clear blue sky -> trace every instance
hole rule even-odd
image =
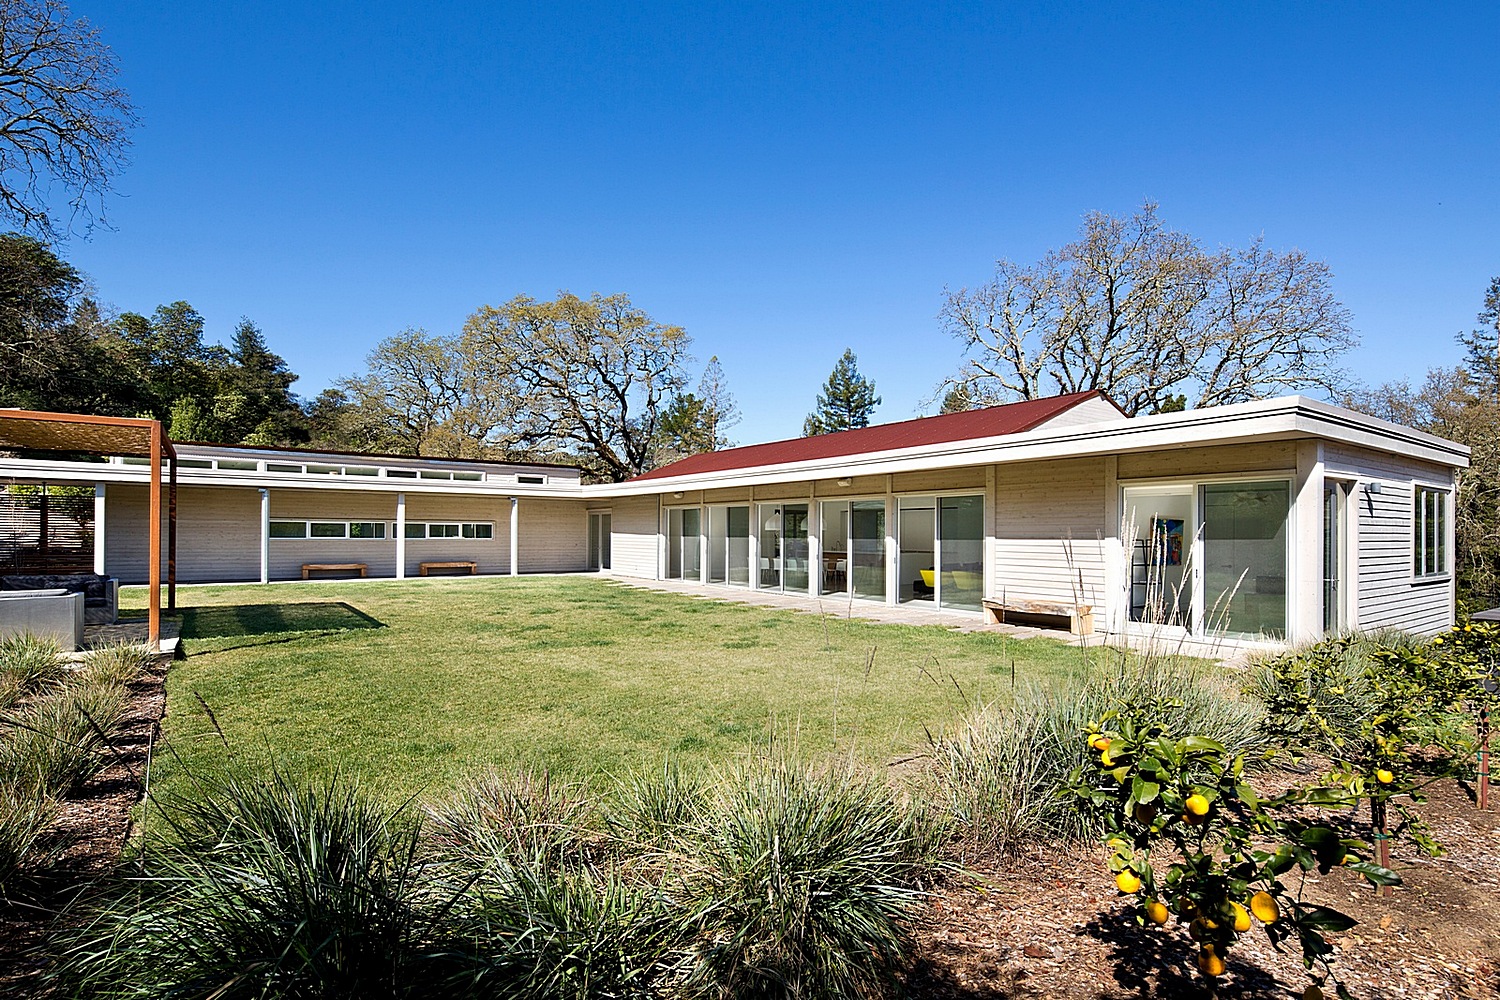
[[[935,320],[944,287],[984,281],[998,256],[1027,261],[1073,237],[1085,211],[1129,212],[1150,197],[1166,223],[1213,244],[1241,245],[1256,235],[1327,261],[1364,344],[1348,361],[1354,374],[1376,383],[1458,360],[1453,334],[1471,328],[1489,277],[1500,272],[1500,5],[1386,4],[701,4],[221,4],[74,0],[114,48],[144,125],[107,212],[116,228],[63,249],[116,308],[145,312],[177,298],[192,302],[220,340],[247,314],[303,377],[296,390],[308,396],[356,369],[374,342],[407,326],[452,333],[477,306],[525,294],[624,292],[657,319],[686,326],[701,359],[718,354],[746,418],[732,433],[741,443],[794,435],[840,351],[851,345],[884,399],[877,420],[909,418],[959,358]]]

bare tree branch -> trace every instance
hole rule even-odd
[[[115,84],[116,67],[112,53],[86,19],[69,19],[68,7],[58,0],[0,0],[0,208],[17,227],[51,238],[81,222],[85,230],[103,222],[102,198],[124,165],[129,131],[137,121],[125,92]],[[71,215],[61,227],[49,204],[50,186],[54,181],[67,190]]]

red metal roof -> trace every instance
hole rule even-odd
[[[859,429],[735,448],[694,455],[635,477],[634,482],[836,458],[1018,433],[1030,430],[1090,398],[1108,398],[1096,390],[878,425]]]

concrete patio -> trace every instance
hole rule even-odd
[[[621,584],[718,601],[784,609],[885,624],[937,626],[961,632],[981,632],[1008,635],[1020,639],[1047,639],[1079,648],[1126,647],[1136,651],[1175,654],[1220,661],[1227,665],[1241,666],[1257,653],[1273,652],[1284,647],[1279,644],[1249,640],[1184,637],[1164,629],[1154,630],[1144,626],[1125,634],[1100,631],[1084,636],[1071,635],[1066,629],[1013,624],[986,624],[981,614],[956,611],[943,611],[906,604],[893,606],[842,597],[814,598],[798,595],[667,580],[647,580],[624,576],[610,578]]]

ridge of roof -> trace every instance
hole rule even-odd
[[[793,438],[692,455],[628,480],[638,482],[814,460],[827,459],[934,444],[1020,433],[1030,430],[1088,400],[1098,397],[1116,406],[1101,390],[1091,390],[1033,400],[1028,400],[960,412],[922,417],[802,438]]]

